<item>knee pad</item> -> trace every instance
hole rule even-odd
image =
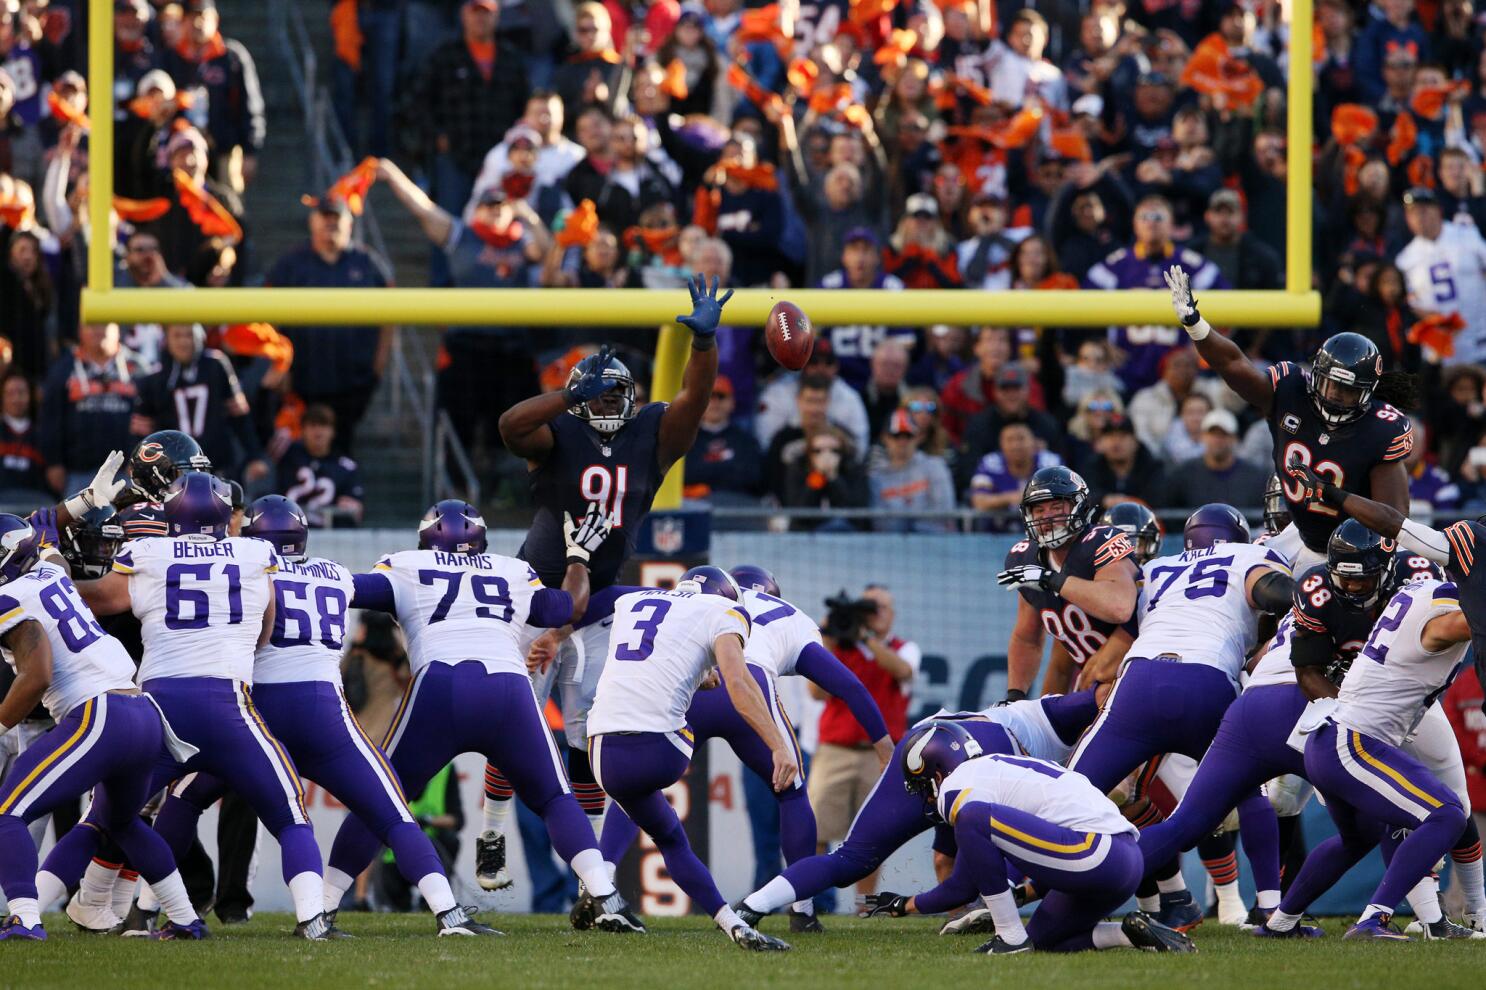
[[[1314,787],[1301,776],[1288,774],[1268,781],[1262,786],[1261,790],[1274,808],[1277,817],[1284,818],[1292,817],[1300,814],[1314,793]]]

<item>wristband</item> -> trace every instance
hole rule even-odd
[[[1067,575],[1059,571],[1048,570],[1044,572],[1043,583],[1047,590],[1055,594],[1059,594],[1067,579]]]
[[[703,335],[694,333],[692,343],[692,349],[695,351],[707,351],[713,349],[716,345],[716,340],[715,333]]]
[[[1320,500],[1325,504],[1333,508],[1340,509],[1345,501],[1347,492],[1343,489],[1328,481],[1323,481],[1319,491]]]
[[[1203,340],[1208,336],[1212,329],[1209,323],[1194,311],[1193,315],[1195,319],[1193,323],[1189,325],[1183,322],[1183,326],[1190,339],[1196,342]]]
[[[74,521],[80,521],[85,514],[94,508],[89,491],[86,489],[66,499],[62,504],[65,509]]]

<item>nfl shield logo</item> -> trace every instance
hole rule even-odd
[[[652,539],[657,551],[663,554],[672,555],[679,553],[684,544],[685,530],[685,525],[682,519],[672,516],[653,520]]]

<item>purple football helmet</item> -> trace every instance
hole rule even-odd
[[[1185,550],[1204,549],[1222,543],[1251,543],[1250,527],[1243,515],[1232,506],[1221,503],[1210,503],[1197,509],[1186,521],[1183,532]]]
[[[270,494],[254,500],[248,508],[242,534],[266,540],[285,558],[296,560],[303,559],[307,552],[308,522],[305,513],[294,501],[282,495]]]
[[[728,572],[740,588],[755,590],[776,597],[781,597],[781,592],[776,580],[771,572],[761,566],[749,564],[743,564],[733,568]]]
[[[428,510],[419,526],[419,549],[431,549],[451,553],[484,553],[487,546],[487,530],[485,522],[475,507],[460,499],[446,499],[437,503]]]
[[[732,576],[719,567],[704,565],[691,568],[683,574],[677,583],[677,590],[691,590],[682,586],[688,583],[694,584],[700,593],[716,595],[736,601],[741,600],[741,590]]]
[[[24,518],[4,512],[0,517],[0,583],[7,583],[20,577],[30,568],[38,556],[42,542],[42,533]]]
[[[942,780],[965,761],[982,755],[983,751],[980,745],[961,724],[952,721],[935,719],[914,728],[904,739],[901,745],[901,767],[907,791],[930,803],[937,800],[939,786]]]
[[[187,471],[176,478],[165,491],[162,503],[168,536],[211,540],[222,539],[227,536],[233,510],[231,490],[227,482],[205,472]]]

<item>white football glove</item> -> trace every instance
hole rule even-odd
[[[564,532],[566,543],[566,558],[568,563],[588,563],[591,553],[596,550],[608,536],[612,527],[612,518],[604,513],[597,502],[592,502],[582,519],[575,522],[569,513],[564,514]]]
[[[1025,588],[1036,588],[1058,594],[1066,578],[1060,572],[1037,565],[1018,565],[1000,572],[996,578],[1001,586],[1010,590],[1019,590]]]
[[[64,501],[64,507],[75,521],[91,510],[106,505],[110,505],[121,490],[126,486],[127,482],[118,476],[125,459],[123,452],[115,450],[109,454],[87,487]]]
[[[1197,309],[1197,303],[1191,289],[1189,276],[1180,265],[1174,265],[1162,274],[1172,294],[1172,307],[1190,338],[1195,341],[1201,341],[1210,331],[1210,326],[1200,315]]]

